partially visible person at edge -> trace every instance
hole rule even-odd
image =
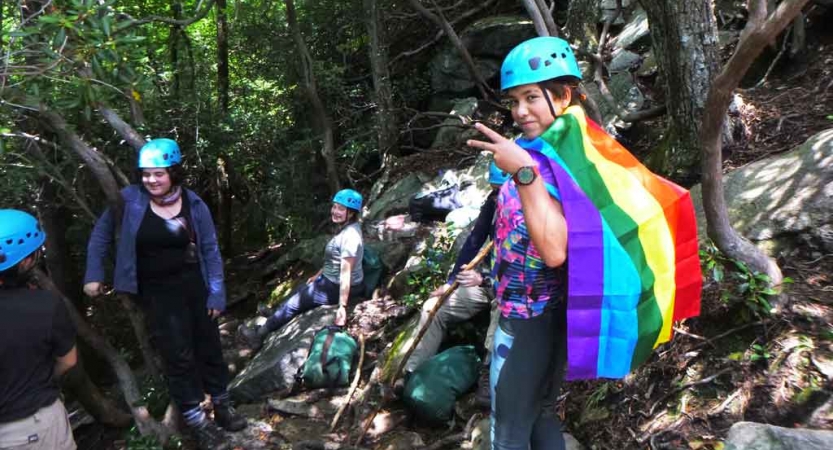
[[[3,208],[0,212],[0,449],[72,450],[76,448],[66,410],[60,396],[58,379],[77,363],[74,326],[71,322],[68,311],[60,298],[50,293],[29,287],[31,269],[37,264],[45,236],[36,219],[27,213]]]
[[[490,142],[471,140],[469,146],[494,152],[496,164],[514,176],[500,191],[497,202],[495,275],[497,280],[496,296],[500,303],[501,315],[495,337],[491,374],[492,394],[492,448],[500,450],[519,449],[564,449],[565,445],[560,423],[553,408],[565,373],[566,353],[566,299],[565,265],[567,242],[567,228],[558,190],[548,191],[546,183],[555,187],[554,176],[543,154],[530,152],[482,124],[476,127]],[[501,67],[501,88],[510,101],[512,118],[522,130],[522,139],[532,141],[542,135],[568,106],[579,105],[583,95],[579,89],[581,74],[569,44],[560,38],[541,37],[525,41],[509,52]]]
[[[222,260],[217,243],[215,226],[207,206],[199,196],[182,185],[185,180],[185,173],[181,165],[181,152],[177,143],[169,139],[154,139],[145,144],[139,152],[138,169],[142,184],[129,186],[121,191],[124,205],[122,216],[116,218],[112,209],[107,209],[96,223],[89,240],[84,290],[87,295],[94,297],[101,295],[105,274],[104,265],[119,222],[114,275],[114,290],[136,295],[146,315],[152,339],[164,362],[169,393],[201,449],[228,449],[229,445],[226,437],[217,425],[228,431],[238,431],[246,427],[247,421],[232,408],[227,390],[229,375],[222,353],[217,320],[226,305]],[[212,397],[214,421],[209,421],[200,405],[207,393]]]
[[[423,306],[419,324],[417,329],[421,329],[427,321],[430,313],[441,296],[448,291],[455,280],[459,283],[459,287],[449,296],[437,312],[423,337],[417,345],[405,366],[405,375],[393,385],[396,391],[403,389],[410,374],[425,361],[437,353],[449,325],[468,320],[494,304],[494,285],[490,262],[484,261],[476,269],[462,270],[462,266],[473,260],[487,239],[494,239],[494,222],[498,189],[509,179],[509,174],[498,168],[493,161],[489,167],[488,180],[492,189],[481,207],[473,228],[460,251],[446,283],[430,294],[430,298]],[[493,337],[497,324],[497,308],[493,308],[493,312],[484,345],[488,353],[484,360],[476,391],[476,401],[483,406],[490,406],[489,368]]]
[[[324,250],[325,256],[323,268],[307,280],[306,284],[293,291],[282,303],[281,307],[269,317],[265,324],[254,328],[241,326],[240,333],[255,352],[261,348],[264,338],[270,333],[279,329],[298,315],[320,306],[338,304],[334,325],[342,327],[346,325],[348,303],[364,294],[362,261],[364,252],[362,233],[359,219],[363,200],[361,194],[351,189],[343,189],[334,196],[330,212],[331,220],[336,227],[337,233],[328,243]]]

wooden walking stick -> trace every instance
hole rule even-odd
[[[434,306],[430,311],[427,319],[419,331],[408,350],[405,354],[388,382],[392,385],[404,368],[411,355],[420,341],[427,331],[436,314],[444,303],[459,286],[458,280],[455,280],[446,292],[441,295]],[[461,270],[469,270],[477,266],[489,253],[493,247],[493,241],[491,241],[485,246],[484,246],[471,262],[461,267]],[[358,446],[369,429],[373,421],[383,407],[385,403],[384,399],[369,417],[362,428],[362,430],[354,445]]]

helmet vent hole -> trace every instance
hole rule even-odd
[[[13,244],[13,239],[7,239],[6,242],[7,245],[9,245]]]
[[[546,60],[545,62],[545,66],[550,66],[552,63],[552,61],[550,60]]]
[[[566,54],[562,53],[561,56],[562,58],[566,59]]]
[[[541,58],[537,57],[533,58],[531,58],[528,62],[530,69],[534,71],[535,70],[539,69],[541,61]]]
[[[558,54],[556,53],[554,53],[550,55],[553,59],[557,59],[558,58]]]
[[[27,238],[31,238],[32,237],[32,233],[30,232],[29,231],[26,235]]]
[[[22,245],[24,242],[24,238],[23,240],[22,238],[18,240],[18,245]]]
[[[511,71],[506,71],[506,75],[509,76],[513,75],[514,73],[514,71],[513,71],[509,70]]]
[[[7,259],[6,255],[1,250],[0,252],[0,263],[5,263]]]

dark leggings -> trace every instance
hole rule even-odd
[[[173,276],[166,280],[142,284],[141,301],[146,317],[154,346],[163,358],[170,396],[182,412],[187,411],[203,401],[205,392],[215,396],[226,393],[228,378],[228,370],[223,358],[218,326],[215,320],[209,317],[206,303],[207,293],[201,273],[194,271]]]
[[[318,306],[338,304],[340,287],[338,283],[332,282],[321,274],[311,283],[303,285],[292,292],[277,311],[269,318],[264,326],[270,333],[282,327],[295,317]],[[353,300],[362,294],[363,289],[362,285],[355,285],[350,287],[349,300]]]
[[[566,315],[563,304],[547,310],[533,319],[509,319],[501,317],[494,338],[490,376],[492,391],[492,450],[563,450],[565,446],[560,423],[554,409],[564,374],[566,359]]]

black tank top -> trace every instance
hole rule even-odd
[[[192,237],[190,208],[184,198],[181,209],[175,217],[166,220],[158,215],[148,206],[137,233],[136,240],[137,268],[139,283],[160,280],[179,275],[186,271],[198,270],[198,263],[189,262],[186,253]]]

